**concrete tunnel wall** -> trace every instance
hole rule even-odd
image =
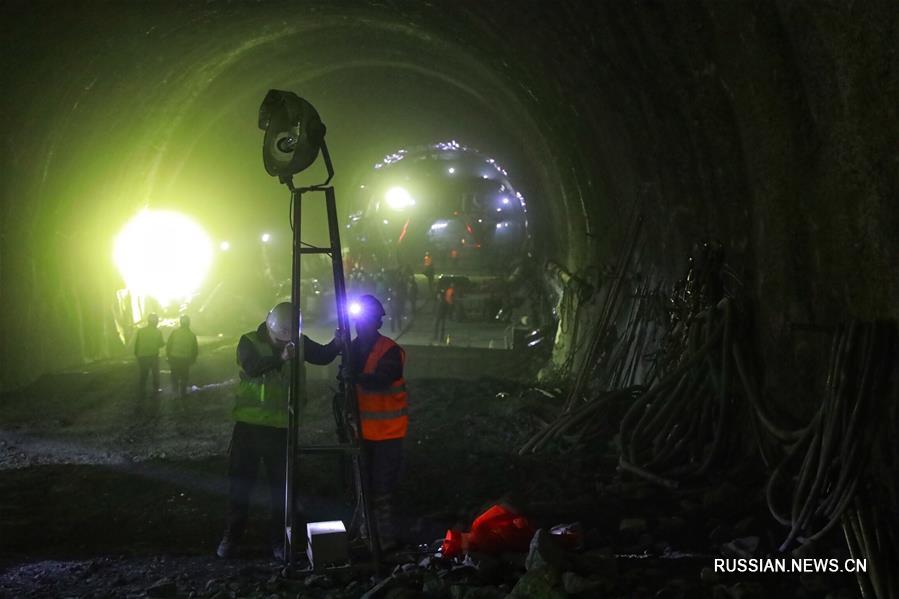
[[[349,2],[236,4],[88,3],[79,4],[15,3],[5,5],[2,111],[4,115],[2,251],[0,265],[2,388],[23,384],[41,372],[116,352],[109,339],[108,298],[117,280],[111,265],[90,263],[83,249],[100,218],[125,218],[177,179],[194,146],[175,142],[223,125],[235,103],[279,85],[294,89],[330,72],[376,65],[444,82],[497,118],[496,125],[517,141],[536,196],[530,204],[539,259],[553,259],[594,282],[621,249],[626,223],[637,210],[645,215],[648,245],[640,257],[640,268],[673,279],[682,274],[692,242],[711,236],[725,241],[730,261],[745,283],[771,383],[785,399],[804,388],[815,370],[800,368],[819,340],[791,335],[787,322],[833,323],[848,317],[896,317],[899,280],[897,194],[897,20],[891,2],[533,2]],[[104,152],[102,177],[81,177],[87,161]],[[313,52],[320,43],[329,45],[327,56]],[[239,127],[255,127],[255,114]],[[38,231],[55,231],[47,242]]]

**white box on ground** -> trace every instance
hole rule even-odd
[[[346,564],[349,560],[347,536],[345,527],[342,521],[308,522],[307,527],[308,544],[307,549],[307,556],[313,569],[320,569],[328,566]]]

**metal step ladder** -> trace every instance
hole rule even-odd
[[[359,409],[354,385],[345,383],[343,376],[339,377],[339,393],[334,401],[339,443],[332,445],[302,446],[298,443],[302,408],[305,404],[306,394],[303,346],[300,328],[301,257],[308,254],[325,254],[331,257],[338,324],[342,349],[341,374],[353,374],[350,349],[350,329],[347,309],[346,292],[334,188],[329,184],[335,173],[324,138],[326,129],[314,107],[292,92],[269,90],[259,109],[259,128],[264,130],[263,159],[266,171],[288,187],[291,193],[291,225],[293,232],[292,257],[292,300],[293,306],[292,341],[295,351],[291,366],[288,414],[284,536],[285,559],[289,573],[300,574],[307,570],[298,569],[298,548],[305,544],[306,530],[299,525],[294,495],[297,462],[302,454],[335,454],[348,457],[351,463],[356,497],[355,519],[363,518],[368,530],[368,546],[371,558],[370,566],[377,572],[380,565],[380,544],[376,528],[372,524],[368,495],[365,457],[361,450]],[[323,193],[328,217],[329,243],[328,247],[316,247],[301,241],[302,208],[306,193]],[[312,165],[321,152],[327,171],[327,179],[321,184],[296,188],[293,183],[293,176]],[[316,571],[328,571],[364,567],[353,563],[344,566]]]
[[[368,531],[368,541],[372,567],[377,570],[380,560],[380,545],[376,527],[372,526],[371,512],[368,500],[367,477],[363,474],[368,471],[361,450],[359,430],[360,416],[354,385],[344,383],[342,375],[339,379],[338,399],[335,406],[339,436],[342,442],[334,445],[299,445],[298,438],[302,408],[305,403],[305,370],[303,366],[302,343],[296,345],[296,359],[292,366],[288,411],[288,428],[285,525],[285,559],[290,568],[296,568],[298,547],[304,547],[306,530],[295,525],[298,521],[294,496],[294,485],[297,469],[297,461],[302,454],[334,454],[347,456],[351,463],[356,495],[356,518],[364,518]],[[334,189],[330,186],[295,188],[288,182],[292,195],[294,240],[293,288],[292,301],[298,306],[300,290],[300,263],[302,255],[325,254],[331,258],[339,329],[341,333],[342,359],[340,366],[340,373],[351,373],[350,328],[347,310],[346,291]],[[316,247],[303,243],[300,238],[303,196],[307,192],[322,192],[325,199],[331,245],[325,247]]]

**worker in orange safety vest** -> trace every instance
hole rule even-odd
[[[423,273],[427,279],[428,283],[429,294],[433,294],[433,286],[434,282],[435,268],[433,264],[433,260],[429,252],[425,252],[423,260]]]
[[[377,530],[382,550],[389,551],[397,546],[392,513],[392,498],[401,474],[403,458],[403,442],[408,426],[408,406],[406,384],[403,375],[405,352],[397,343],[379,333],[385,313],[382,303],[372,295],[363,295],[350,305],[349,312],[354,321],[357,335],[351,344],[353,372],[348,378],[351,383],[355,384],[361,423],[362,449],[367,467],[368,487],[371,499],[373,523]],[[363,535],[368,533],[364,528],[360,531]]]

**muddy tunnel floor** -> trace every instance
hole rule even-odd
[[[595,440],[595,451],[570,455],[557,446],[535,454],[518,455],[520,446],[560,409],[560,390],[498,379],[471,381],[434,378],[409,381],[412,424],[405,448],[405,471],[396,501],[398,526],[406,551],[377,578],[368,573],[284,577],[281,564],[271,559],[267,536],[268,494],[257,484],[250,529],[239,558],[223,560],[214,555],[227,512],[227,454],[231,424],[233,345],[208,346],[194,374],[195,387],[184,401],[164,390],[157,405],[138,410],[132,395],[134,368],[128,361],[99,363],[77,371],[46,375],[28,388],[4,397],[0,407],[0,597],[357,597],[589,597],[855,597],[852,577],[844,574],[810,575],[715,574],[711,568],[714,557],[764,554],[777,546],[782,532],[768,516],[762,497],[744,490],[761,488],[762,473],[744,469],[701,489],[670,491],[624,477],[616,470],[617,456],[614,440],[619,415],[610,407],[606,437]],[[471,554],[466,560],[439,558],[433,552],[449,528],[467,531],[476,515],[499,501],[515,507],[540,529],[578,522],[576,543],[557,556],[548,550],[549,568],[525,568],[544,551],[535,538],[529,553]],[[353,508],[343,481],[348,470],[334,457],[307,457],[301,461],[298,491],[301,505],[308,520],[349,519]],[[329,382],[310,380],[302,442],[333,443]]]

